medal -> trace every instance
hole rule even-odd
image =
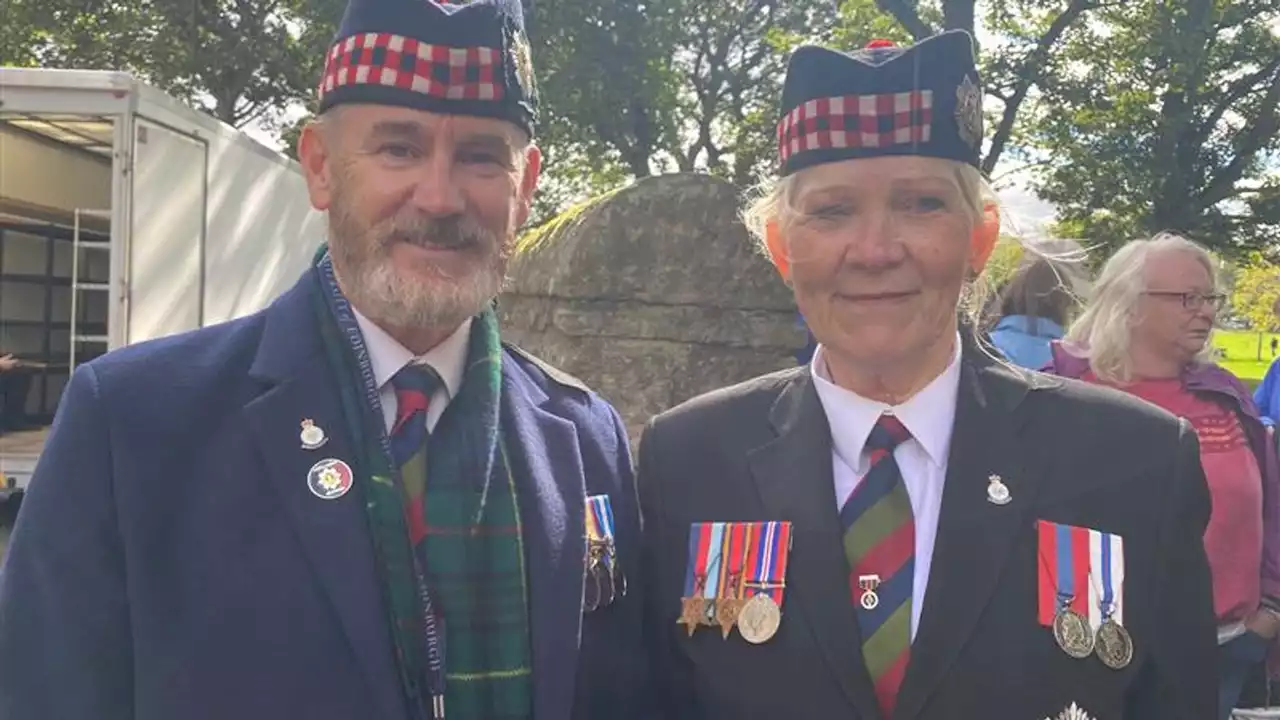
[[[1039,599],[1039,619],[1042,625],[1051,627],[1055,641],[1067,656],[1079,659],[1087,657],[1094,651],[1094,636],[1088,614],[1091,610],[1089,600],[1089,582],[1090,550],[1088,529],[1084,528],[1038,521]]]
[[[1091,581],[1102,621],[1096,631],[1094,644],[1097,656],[1106,666],[1114,670],[1124,669],[1131,662],[1134,648],[1132,638],[1122,624],[1122,612],[1121,591],[1124,570],[1122,538],[1117,535],[1090,530]]]
[[[788,522],[751,523],[751,534],[747,549],[745,593],[748,598],[738,617],[738,629],[743,638],[754,645],[771,639],[779,628],[781,617],[781,607],[785,590],[785,577],[791,542],[792,525]]]
[[[717,523],[694,523],[690,530],[685,585],[682,601],[682,612],[678,622],[686,626],[691,637],[698,626],[712,624],[708,612],[714,615],[714,603],[708,609],[708,601],[714,601],[714,591],[708,598],[707,586],[711,581],[709,571],[713,554],[718,554],[718,548],[714,546],[713,532]]]
[[[691,637],[699,624],[704,613],[703,604],[703,599],[700,597],[686,597],[682,599],[682,609],[680,618],[677,623],[687,626],[688,635]]]
[[[1101,661],[1108,667],[1115,670],[1123,669],[1131,662],[1133,654],[1133,644],[1130,635],[1124,628],[1109,617],[1098,629],[1095,640],[1096,653]]]
[[[617,561],[616,546],[614,532],[614,519],[609,497],[605,495],[587,496],[585,525],[587,533],[587,569],[592,578],[596,595],[587,610],[592,612],[599,607],[611,605],[619,595],[619,585],[623,596],[626,591],[625,579]]]
[[[1053,634],[1058,645],[1067,655],[1077,659],[1087,658],[1094,651],[1094,637],[1087,620],[1073,610],[1067,605],[1060,610],[1055,617],[1053,624]]]
[[[879,599],[876,592],[881,580],[879,575],[872,574],[870,575],[860,575],[858,579],[859,587],[863,592],[859,599],[860,604],[863,609],[867,611],[875,610],[879,603]]]
[[[765,642],[772,638],[780,626],[781,613],[777,605],[767,593],[757,593],[743,606],[738,621],[738,627],[741,635],[748,643],[757,644]]]
[[[715,612],[716,619],[722,631],[723,638],[727,639],[739,616],[745,601],[743,597],[744,587],[744,567],[747,557],[747,549],[752,535],[749,523],[727,523],[722,543],[721,577],[719,581]]]
[[[306,450],[315,450],[326,444],[328,439],[326,433],[310,419],[304,419],[301,423],[300,440],[302,448]]]

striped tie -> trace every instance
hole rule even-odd
[[[425,492],[427,436],[426,418],[431,395],[442,383],[436,372],[427,364],[406,365],[392,379],[396,400],[396,414],[390,437],[393,460],[400,469],[405,496],[406,519],[412,545],[416,547],[426,534],[422,497]]]
[[[893,454],[895,448],[911,436],[906,428],[894,416],[882,415],[873,429],[865,447],[870,457],[871,467],[841,509],[844,550],[851,569],[850,584],[863,638],[862,652],[874,685],[876,696],[885,718],[891,718],[910,655],[915,533],[912,510],[908,494]],[[878,576],[878,585],[873,588],[879,603],[869,611],[861,600],[866,591],[860,577]]]

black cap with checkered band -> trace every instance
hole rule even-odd
[[[893,155],[922,155],[956,160],[978,166],[982,136],[981,94],[972,37],[962,30],[944,32],[906,48],[879,39],[860,50],[848,53],[815,46],[799,47],[790,59],[784,84],[777,135],[781,175],[785,176],[812,165],[849,159]]]
[[[512,121],[532,136],[537,115],[537,98],[521,0],[349,0],[340,28],[329,51],[319,89],[319,113],[343,103],[363,103],[405,106],[432,112],[482,116]]]

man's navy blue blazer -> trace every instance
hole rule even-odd
[[[343,428],[337,377],[326,362],[306,278],[267,309],[244,319],[115,351],[77,369],[66,391],[0,570],[0,718],[7,720],[409,720],[400,686],[359,486],[337,500],[321,500],[308,489],[307,472],[319,458],[351,459],[353,447]],[[640,528],[630,456],[622,423],[612,407],[571,378],[509,347],[504,357],[503,403],[520,503],[529,571],[535,720],[627,718],[639,712],[643,671],[638,550]],[[608,607],[584,612],[585,495],[608,494],[614,509],[619,557],[631,592]],[[302,419],[311,419],[330,434],[320,450],[304,450],[299,438]]]

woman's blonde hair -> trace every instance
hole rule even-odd
[[[1129,242],[1112,255],[1099,274],[1092,291],[1092,297],[1080,316],[1071,326],[1066,335],[1064,347],[1073,354],[1088,360],[1092,371],[1101,381],[1120,384],[1134,379],[1130,349],[1133,328],[1141,319],[1138,315],[1139,299],[1146,290],[1144,270],[1149,259],[1156,254],[1178,252],[1190,255],[1205,268],[1216,290],[1218,281],[1214,260],[1204,247],[1180,235],[1165,232],[1148,239]],[[1208,342],[1194,360],[1200,362],[1212,361],[1212,344]]]

